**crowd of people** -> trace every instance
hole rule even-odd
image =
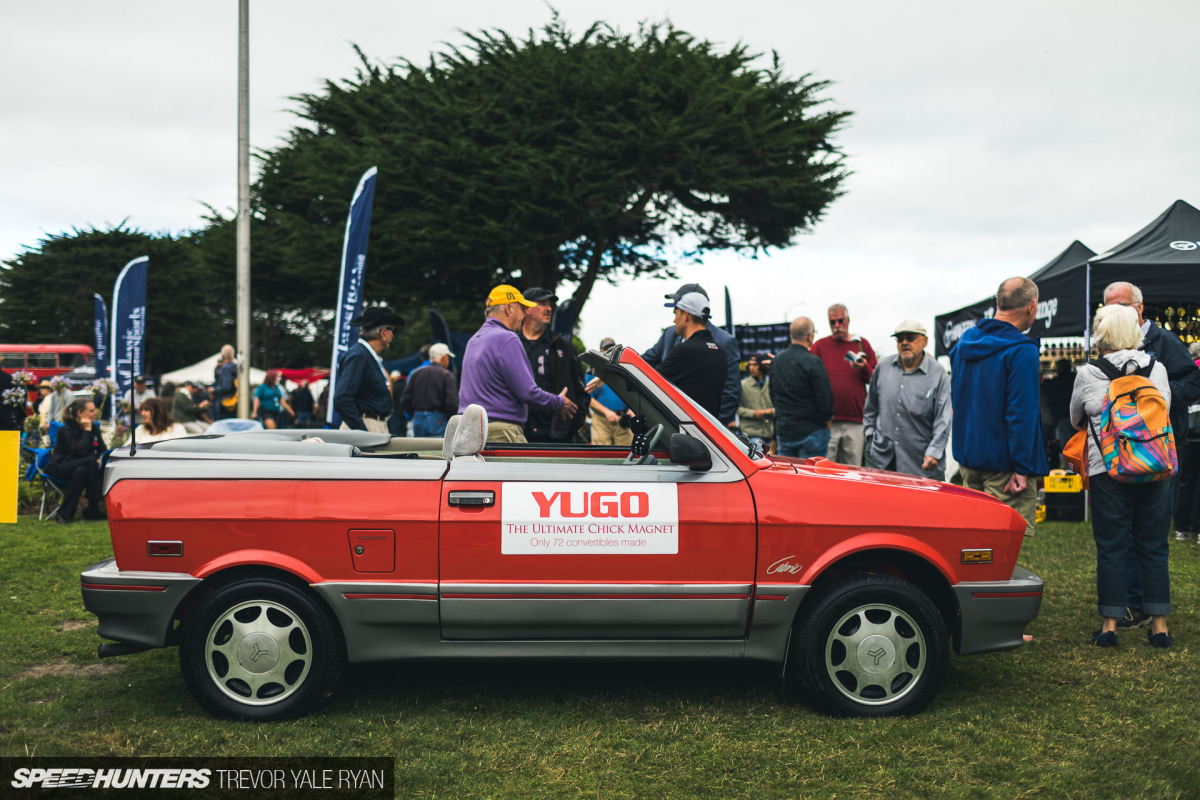
[[[1123,281],[1109,286],[1093,323],[1099,359],[1074,370],[1067,359],[1056,362],[1053,376],[1042,378],[1038,343],[1024,334],[1037,318],[1038,288],[1031,280],[1014,276],[998,288],[994,315],[964,332],[951,354],[949,374],[927,350],[928,333],[923,323],[908,318],[893,328],[895,352],[879,358],[868,340],[852,332],[849,309],[839,302],[828,307],[828,335],[818,339],[815,321],[802,316],[789,323],[789,345],[778,353],[754,352],[743,361],[736,338],[712,323],[708,293],[693,282],[664,297],[672,319],[642,357],[715,419],[740,433],[752,451],[865,466],[926,478],[946,480],[948,444],[960,469],[951,479],[992,496],[1019,512],[1029,537],[1034,534],[1039,478],[1048,474],[1078,430],[1088,433],[1093,445],[1079,468],[1089,481],[1093,531],[1097,548],[1098,646],[1116,646],[1118,630],[1145,627],[1152,645],[1171,646],[1167,539],[1173,522],[1177,541],[1200,540],[1200,423],[1189,439],[1189,407],[1200,405],[1200,342],[1190,352],[1178,337],[1146,318],[1139,288]],[[550,326],[558,298],[545,288],[498,285],[484,299],[484,321],[459,358],[445,342],[426,345],[424,362],[407,376],[387,372],[381,357],[405,321],[387,307],[370,307],[353,321],[360,338],[339,361],[336,388],[315,399],[304,380],[290,391],[275,369],[253,390],[251,416],[266,428],[322,426],[329,400],[343,428],[425,437],[443,437],[449,418],[475,403],[488,412],[488,442],[543,442],[630,446],[633,414],[613,389],[585,376],[576,343]],[[164,384],[158,396],[139,375],[123,399],[141,419],[135,439],[146,443],[206,432],[215,421],[236,416],[239,387],[233,346],[225,346],[211,384]],[[68,522],[86,491],[89,513],[103,515],[97,464],[104,447],[90,399],[66,404],[49,381],[37,385],[43,423],[61,418],[63,424],[47,471],[70,487],[58,519]],[[1165,414],[1154,445],[1162,458],[1135,479],[1120,474],[1121,451],[1113,442],[1113,381],[1133,374],[1143,378],[1142,395],[1158,395]],[[602,351],[616,345],[606,337]]]

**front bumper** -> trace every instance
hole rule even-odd
[[[955,638],[956,651],[963,655],[1015,649],[1023,644],[1023,633],[1026,625],[1037,617],[1043,597],[1044,582],[1030,571],[1017,565],[1010,580],[999,582],[962,582],[953,587],[960,611],[959,629]]]
[[[81,589],[85,607],[99,618],[98,633],[101,637],[119,642],[147,647],[162,647],[167,644],[173,617],[183,599],[201,580],[186,574],[171,573],[121,571],[116,566],[114,557],[89,567],[81,573]]]

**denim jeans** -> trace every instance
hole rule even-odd
[[[807,458],[827,455],[831,432],[829,428],[821,428],[803,439],[793,442],[779,439],[777,443],[777,455],[799,458]]]
[[[1090,497],[1093,533],[1097,549],[1097,589],[1099,615],[1106,617],[1124,617],[1131,570],[1140,573],[1143,593],[1141,607],[1146,615],[1170,614],[1170,593],[1168,559],[1168,535],[1173,507],[1173,480],[1139,484],[1121,483],[1102,473],[1090,476]]]
[[[448,419],[447,415],[438,411],[415,411],[413,418],[413,437],[436,437],[444,435]]]

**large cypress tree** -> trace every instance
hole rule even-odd
[[[627,35],[599,23],[575,36],[557,18],[520,40],[500,31],[467,35],[467,45],[434,55],[425,67],[406,61],[384,67],[364,61],[355,78],[297,98],[304,123],[293,130],[284,146],[265,154],[255,197],[259,222],[254,233],[256,288],[298,306],[331,308],[347,204],[359,175],[372,164],[380,167],[369,250],[368,296],[397,304],[459,301],[475,306],[491,284],[510,278],[555,289],[561,280],[579,282],[575,297],[581,308],[596,281],[670,270],[663,245],[705,250],[781,248],[812,227],[835,197],[846,174],[841,155],[831,139],[849,112],[821,109],[826,82],[786,77],[776,57],[764,68],[743,44],[724,50],[667,25],[647,25]]]

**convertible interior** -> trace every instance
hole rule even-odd
[[[588,443],[504,443],[487,441],[488,415],[481,406],[471,405],[449,420],[444,438],[409,438],[365,431],[306,429],[257,430],[221,436],[196,436],[153,443],[147,447],[160,452],[186,452],[220,454],[466,460],[490,462],[514,462],[640,465],[662,463],[698,463],[698,450],[671,438],[682,430],[680,421],[646,388],[645,379],[630,374],[619,362],[620,347],[602,354],[592,350],[581,358],[594,376],[609,385],[633,412],[629,424],[635,435],[631,447],[593,445]],[[680,445],[689,452],[677,452]]]

